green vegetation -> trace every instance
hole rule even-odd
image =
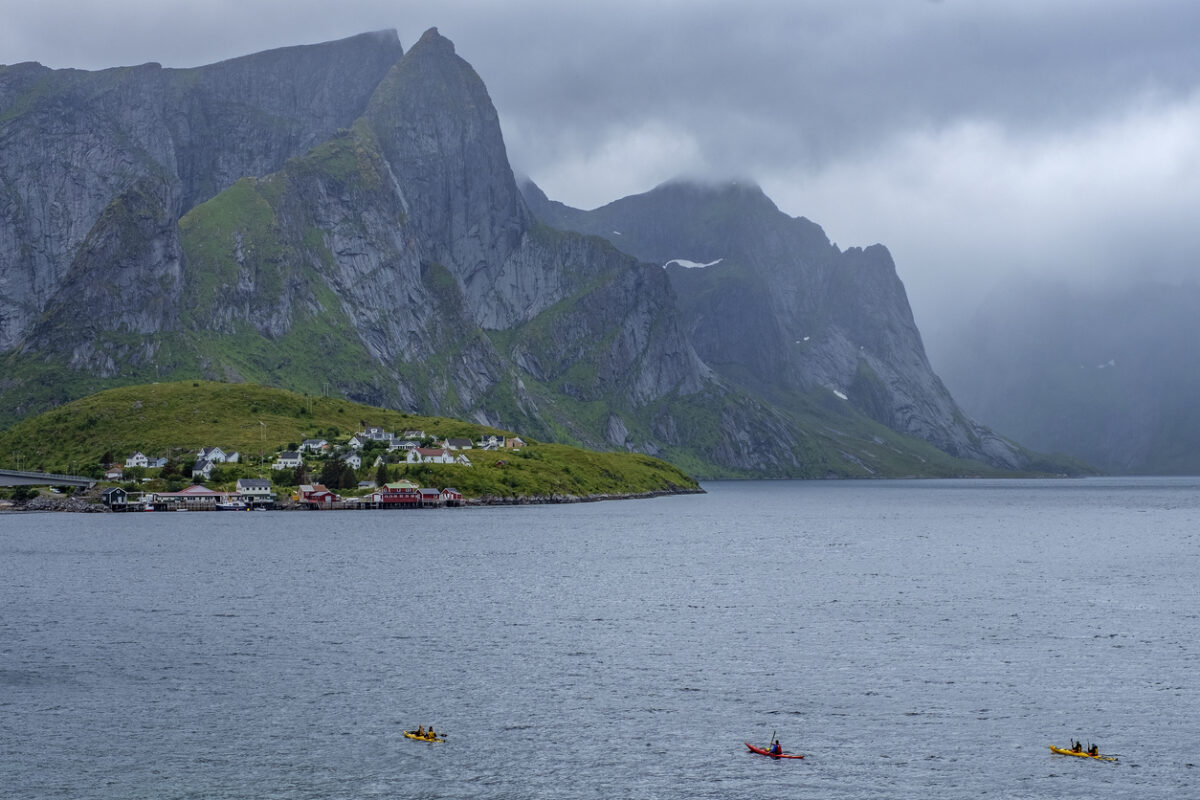
[[[163,472],[147,470],[149,476],[178,483],[196,452],[205,445],[242,453],[242,463],[218,467],[209,485],[231,484],[239,477],[258,475],[270,478],[273,455],[307,438],[323,438],[343,444],[352,433],[371,425],[391,431],[422,430],[431,438],[476,438],[507,432],[454,419],[422,416],[372,407],[337,398],[312,396],[251,384],[185,381],[110,389],[24,420],[0,434],[0,465],[78,474],[106,461],[122,461],[134,451],[174,460]],[[698,488],[695,481],[670,464],[647,456],[623,453],[597,453],[562,445],[541,444],[524,435],[527,446],[517,451],[466,451],[474,466],[388,464],[387,475],[441,488],[453,486],[469,497],[560,497],[565,495],[630,494]],[[379,470],[365,462],[358,478],[373,479]],[[322,475],[322,465],[316,462],[309,473],[315,481]],[[370,461],[383,448],[366,447]]]

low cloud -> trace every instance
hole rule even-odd
[[[1131,278],[1176,281],[1196,280],[1200,247],[1200,230],[1192,222],[1200,197],[1200,96],[1158,106],[1151,97],[1119,116],[1033,139],[989,122],[961,122],[941,130],[904,132],[864,157],[830,163],[815,171],[798,170],[765,179],[763,188],[785,209],[801,209],[843,247],[883,241],[892,251],[920,321],[970,305],[1000,281],[1029,278],[1094,284]]]

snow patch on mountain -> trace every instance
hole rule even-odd
[[[700,263],[685,259],[672,259],[666,262],[663,266],[664,269],[675,263],[682,267],[691,269],[696,268],[703,268],[717,265],[723,261],[723,257],[707,263]]]

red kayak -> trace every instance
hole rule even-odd
[[[804,755],[788,754],[772,754],[769,750],[757,747],[747,742],[745,744],[752,752],[773,758],[780,759],[802,759],[806,757]]]

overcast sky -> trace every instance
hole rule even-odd
[[[560,0],[426,0],[194,0],[47,0],[19,4],[4,0],[0,64],[34,60],[53,67],[98,68],[155,61],[167,66],[194,66],[273,47],[331,40],[370,30],[395,28],[407,50],[427,27],[437,26],[482,76],[499,111],[514,169],[531,177],[553,198],[587,209],[678,176],[753,179],[788,213],[816,221],[840,247],[884,242],[893,253],[926,339],[943,334],[955,308],[969,308],[999,277],[1024,274],[1093,282],[1133,275],[1196,282],[1200,240],[1200,2],[1193,0],[796,0],[564,2]],[[681,253],[680,257],[707,262],[721,254]]]

